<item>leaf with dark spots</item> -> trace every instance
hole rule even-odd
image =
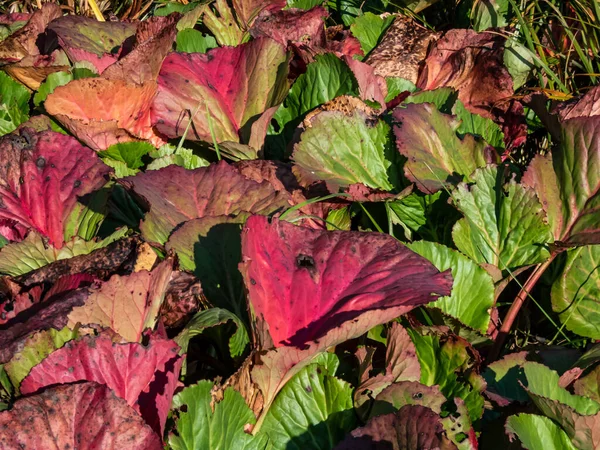
[[[451,278],[447,272],[439,273],[430,263],[387,235],[370,233],[316,231],[274,219],[270,225],[266,217],[254,216],[247,220],[242,237],[242,249],[243,261],[240,268],[244,277],[255,317],[266,321],[271,336],[276,347],[288,345],[301,346],[324,335],[330,330],[370,310],[402,306],[413,307],[433,301],[437,296],[450,294]],[[272,269],[265,271],[264,266]]]
[[[32,369],[28,376],[22,381],[20,389],[23,394],[38,392],[45,387],[55,384],[71,383],[77,381],[93,381],[105,384],[113,390],[117,396],[126,400],[127,404],[135,408],[158,433],[162,432],[183,359],[177,353],[179,349],[175,341],[151,337],[148,346],[143,346],[137,343],[115,344],[105,333],[97,337],[86,336],[76,341],[70,341],[62,348],[54,352]],[[143,406],[139,401],[143,395],[145,399]],[[152,397],[151,401],[147,398],[148,394]]]
[[[325,25],[325,19],[329,14],[322,6],[318,6],[307,11],[302,9],[288,9],[274,12],[267,10],[262,11],[258,16],[250,30],[250,34],[255,38],[262,37],[268,37],[276,41],[285,46],[290,42],[301,44],[305,44],[311,47],[324,47],[326,42]]]
[[[86,324],[96,324],[110,328],[129,342],[139,342],[145,329],[153,329],[158,318],[158,313],[164,299],[167,285],[173,272],[173,258],[167,258],[162,262],[151,272],[144,270],[124,276],[114,275],[97,289],[93,289],[83,306],[74,308],[69,315],[69,327],[74,328],[77,323]]]
[[[286,206],[290,206],[289,197],[286,192],[278,192],[267,182],[258,183],[244,177],[234,167],[223,162],[206,167],[189,170],[174,165],[159,170],[142,173],[120,180],[124,186],[129,187],[148,204],[150,209],[140,227],[142,234],[146,240],[165,243],[173,230],[182,223],[192,219],[209,216],[236,215],[244,211],[255,213],[268,214]]]
[[[491,33],[478,33],[472,30],[460,29],[455,29],[449,31],[435,43],[427,58],[423,69],[416,84],[421,89],[430,90],[442,87],[452,87],[458,91],[458,97],[469,111],[486,117],[490,117],[494,108],[507,108],[509,99],[513,94],[513,80],[503,61],[505,38],[499,34]]]
[[[97,274],[109,273],[122,267],[130,258],[134,253],[137,244],[140,239],[132,238],[124,238],[108,244],[106,247],[98,248],[90,253],[72,257],[67,259],[60,259],[33,271],[16,278],[16,281],[25,286],[31,286],[40,283],[53,283],[61,277],[65,275],[76,273],[84,273]],[[8,247],[2,250],[2,254],[6,259]]]
[[[93,151],[80,145],[74,138],[50,131],[35,133],[31,130],[22,130],[19,135],[8,135],[0,140],[0,202],[3,206],[0,210],[0,219],[12,221],[16,233],[23,235],[26,230],[33,230],[48,238],[49,243],[60,250],[64,243],[65,221],[73,209],[79,197],[90,193],[104,185],[110,170],[97,156]]]
[[[27,337],[32,333],[38,330],[43,330],[53,328],[59,329],[65,327],[68,321],[67,317],[70,311],[76,306],[82,305],[89,294],[87,289],[78,289],[80,290],[71,291],[59,296],[54,297],[51,302],[45,302],[41,303],[39,308],[30,308],[26,311],[30,314],[25,318],[20,317],[16,323],[9,323],[5,326],[0,326],[0,364],[5,363],[11,359],[15,352],[20,351]]]
[[[427,407],[407,405],[395,413],[376,417],[365,426],[352,431],[348,437],[334,449],[339,450],[356,450],[368,448],[374,450],[390,450],[394,449],[413,450],[427,450],[431,449],[446,450],[457,450],[457,448],[446,435],[441,420],[440,416]]]
[[[23,398],[17,401],[9,411],[0,412],[0,447],[8,449],[22,448],[43,449],[71,449],[86,450],[115,448],[133,450],[159,450],[163,448],[160,438],[125,401],[115,396],[109,387],[96,383],[82,383],[53,387],[38,395]]]

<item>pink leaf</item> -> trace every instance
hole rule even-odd
[[[23,381],[20,388],[22,394],[34,393],[50,385],[70,383],[85,380],[105,384],[114,391],[117,396],[126,400],[127,404],[135,408],[157,432],[162,432],[172,396],[175,388],[182,360],[178,353],[179,348],[173,340],[151,339],[147,347],[136,343],[115,344],[105,333],[97,337],[86,336],[79,340],[68,342],[65,346],[51,354],[33,369]]]
[[[279,104],[288,93],[287,74],[287,61],[284,47],[270,39],[260,38],[236,47],[225,47],[213,49],[206,54],[192,53],[172,53],[168,55],[163,64],[158,80],[158,93],[152,107],[152,121],[159,132],[171,138],[183,136],[192,115],[193,123],[187,134],[187,139],[201,140],[213,143],[213,138],[218,142],[231,141],[240,142],[240,131],[244,126],[249,126],[270,108]]]
[[[29,130],[22,130],[20,136],[14,134],[6,136],[0,140],[0,219],[13,220],[14,228],[22,235],[21,229],[33,229],[45,236],[54,247],[61,248],[64,243],[64,223],[75,205],[78,198],[94,191],[104,185],[110,169],[104,165],[94,152],[80,145],[74,138],[50,131],[34,133]]]
[[[51,450],[67,449],[90,450],[107,450],[116,449],[139,450],[159,450],[163,448],[159,436],[121,399],[115,396],[108,387],[94,383],[83,383],[50,388],[39,395],[18,399],[11,410],[0,412],[0,448],[7,449],[23,448]]]
[[[123,179],[123,184],[131,188],[149,204],[150,209],[140,227],[145,238],[149,240],[162,243],[166,242],[171,232],[175,227],[188,220],[208,216],[238,214],[243,211],[268,214],[284,206],[289,206],[287,192],[277,192],[267,181],[259,183],[242,176],[236,168],[224,162],[190,171],[175,165],[159,170],[142,173]]]
[[[439,273],[428,261],[411,251],[388,235],[371,233],[318,231],[296,226],[284,221],[274,220],[271,224],[266,217],[254,216],[247,221],[242,238],[243,261],[240,266],[255,316],[266,321],[275,347],[287,345],[301,346],[326,334],[330,330],[357,317],[366,311],[403,306],[418,306],[450,293],[451,279],[449,272]]]

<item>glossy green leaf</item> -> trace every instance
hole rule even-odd
[[[367,11],[364,15],[357,17],[353,24],[350,27],[351,32],[360,42],[364,55],[367,56],[370,51],[377,46],[386,31],[394,21],[395,17],[396,16],[390,15],[384,18]]]
[[[360,110],[355,110],[352,116],[348,116],[342,112],[334,111],[321,112],[312,118],[310,127],[303,132],[292,156],[295,163],[294,171],[301,181],[307,184],[322,180],[335,187],[346,187],[355,183],[361,183],[372,188],[391,191],[394,187],[387,174],[392,164],[386,157],[386,148],[390,127],[382,120],[373,124]]]
[[[576,450],[576,448],[571,442],[567,434],[555,423],[546,417],[532,414],[527,414],[524,413],[511,416],[507,419],[506,426],[506,432],[514,439],[515,435],[520,441],[524,448],[530,450]]]
[[[566,261],[562,273],[555,281],[552,288],[552,307],[566,328],[582,336],[590,337],[596,340],[600,339],[600,289],[600,245],[591,245],[577,248],[568,251]]]
[[[432,262],[439,271],[452,270],[453,283],[452,292],[449,297],[443,297],[429,304],[428,307],[439,308],[442,312],[455,318],[464,324],[485,334],[488,328],[490,317],[490,312],[495,302],[493,281],[490,275],[482,268],[474,262],[458,252],[440,244],[424,241],[409,243],[409,248]]]
[[[273,449],[281,450],[332,449],[356,424],[356,419],[353,408],[352,395],[352,387],[347,383],[332,376],[335,368],[327,368],[318,364],[310,364],[288,381],[276,398],[266,416],[259,433],[268,436]]]
[[[314,62],[308,65],[305,73],[299,76],[292,86],[283,104],[276,112],[274,118],[282,130],[290,122],[294,122],[293,127],[297,124],[303,115],[316,107],[342,95],[357,93],[358,89],[358,84],[350,68],[332,53],[317,55]]]
[[[175,425],[176,433],[169,434],[168,443],[173,450],[226,450],[230,449],[243,450],[247,448],[261,448],[254,445],[255,438],[244,432],[244,425],[255,423],[255,417],[241,395],[232,388],[226,389],[222,400],[216,403],[213,411],[211,407],[213,400],[211,394],[213,387],[213,381],[200,381],[199,383],[186,388],[174,397],[172,406],[175,411]]]
[[[28,103],[30,98],[30,94],[26,87],[11,78],[9,75],[0,70],[0,136],[7,134],[15,130],[18,126],[29,118],[29,107]]]
[[[186,28],[178,32],[176,39],[176,48],[178,52],[193,53],[206,53],[207,50],[218,47],[217,42],[213,36],[205,35],[198,31],[192,28]]]
[[[473,185],[462,183],[454,190],[452,197],[456,206],[465,217],[456,223],[453,229],[453,239],[458,249],[476,262],[491,264],[503,270],[541,262],[550,257],[545,245],[553,241],[550,229],[545,220],[545,214],[533,190],[517,183],[514,179],[504,182],[504,169],[490,165],[477,171],[471,176]]]

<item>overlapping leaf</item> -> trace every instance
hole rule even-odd
[[[26,397],[17,401],[9,411],[0,412],[0,445],[5,448],[35,448],[39,449],[66,448],[77,448],[83,450],[92,450],[100,445],[104,448],[125,448],[133,450],[159,450],[163,448],[160,438],[124,400],[115,396],[109,387],[95,383],[83,383],[52,387],[38,395]]]
[[[134,35],[137,27],[136,23],[118,22],[100,22],[90,17],[71,15],[66,15],[55,20],[47,27],[58,36],[59,42],[73,63],[81,61],[89,61],[102,73],[107,67],[117,61],[123,42]]]
[[[489,166],[477,171],[472,177],[474,184],[470,186],[462,182],[453,193],[453,199],[457,207],[465,217],[455,224],[452,235],[457,248],[476,262],[492,264],[502,270],[510,269],[525,265],[534,264],[544,261],[550,254],[544,246],[552,241],[551,231],[545,220],[544,212],[533,190],[519,184],[513,179],[504,184],[503,168]]]
[[[69,327],[74,328],[77,323],[86,324],[95,324],[110,328],[129,342],[139,342],[145,329],[154,329],[159,311],[165,296],[165,291],[173,270],[173,261],[168,259],[159,264],[153,271],[149,272],[145,270],[133,273],[127,276],[114,275],[98,289],[92,292],[83,306],[74,308],[69,315]]]
[[[136,343],[116,344],[104,333],[97,337],[87,336],[75,341],[71,341],[51,354],[31,370],[27,377],[22,381],[20,389],[23,394],[34,393],[50,385],[75,382],[80,380],[93,381],[105,384],[114,391],[117,396],[126,400],[127,404],[135,408],[157,432],[162,433],[170,406],[171,399],[177,384],[177,380],[182,361],[178,354],[178,347],[174,341],[158,338],[152,339],[146,347]]]
[[[47,237],[50,244],[59,249],[64,245],[65,222],[75,206],[78,198],[95,190],[104,185],[110,169],[90,150],[80,145],[74,138],[50,131],[38,133],[25,130],[19,134],[6,136],[0,142],[0,206],[0,224],[4,227],[3,234],[7,239],[20,241],[30,229]]]
[[[394,130],[396,138],[396,144],[400,153],[408,159],[404,169],[407,178],[415,183],[418,189],[425,193],[432,193],[470,177],[476,169],[497,161],[497,156],[492,148],[483,141],[475,139],[472,135],[465,135],[462,139],[457,136],[457,131],[461,123],[454,118],[440,112],[430,104],[410,104],[403,108],[397,108],[392,115],[396,123]]]
[[[373,123],[364,113],[357,109],[350,116],[338,111],[327,111],[319,113],[311,119],[311,126],[302,133],[300,142],[296,144],[292,157],[295,163],[295,172],[302,183],[308,184],[322,180],[326,181],[334,193],[340,187],[347,187],[352,184],[361,183],[371,188],[389,191],[394,188],[388,173],[392,164],[386,157],[387,140],[390,129],[386,123],[378,120]]]
[[[140,227],[143,235],[148,240],[162,243],[166,242],[174,228],[187,220],[211,216],[236,215],[242,212],[261,213],[268,214],[289,204],[286,195],[277,191],[267,182],[258,183],[244,177],[233,167],[224,162],[204,168],[189,170],[176,166],[171,166],[155,171],[147,172],[123,179],[123,184],[130,187],[146,201],[150,209]]]
[[[401,306],[413,307],[434,300],[439,295],[448,294],[451,281],[447,273],[440,273],[427,261],[386,235],[315,231],[276,220],[269,224],[268,219],[261,216],[254,216],[247,220],[242,239],[243,262],[240,266],[248,291],[255,317],[266,322],[275,347],[292,344],[298,346],[321,337],[330,330],[366,311]],[[272,270],[264,271],[269,266]]]
[[[158,93],[152,107],[152,121],[158,131],[169,137],[181,137],[190,123],[187,139],[221,143],[227,141],[248,143],[252,136],[251,126],[263,113],[282,102],[288,87],[286,79],[287,65],[285,50],[281,45],[269,39],[263,38],[232,48],[216,48],[205,54],[188,54],[172,53],[165,59],[158,80]],[[263,136],[258,140],[262,143]]]

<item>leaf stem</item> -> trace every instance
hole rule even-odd
[[[489,364],[497,359],[515,320],[521,308],[529,294],[542,275],[552,262],[558,253],[552,253],[548,260],[543,263],[538,264],[529,276],[529,277],[522,287],[507,313],[500,329],[499,333],[489,354],[487,360]]]

